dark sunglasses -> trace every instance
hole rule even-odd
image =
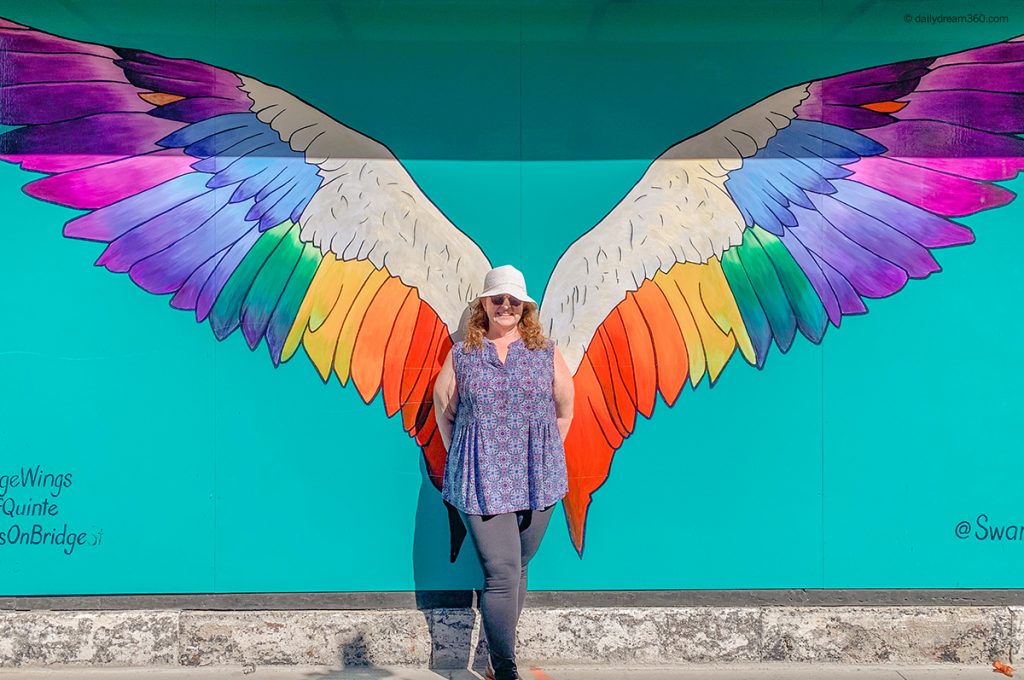
[[[507,297],[510,307],[518,307],[522,305],[522,301],[510,295],[496,295],[489,298],[492,304],[496,306],[501,306]]]

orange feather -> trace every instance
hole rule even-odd
[[[408,401],[421,372],[425,369],[428,352],[434,336],[434,329],[438,320],[436,315],[428,305],[421,301],[415,327],[413,331],[408,354],[401,381],[401,400],[403,405]]]
[[[604,437],[595,421],[593,410],[586,403],[580,411],[574,411],[574,421],[569,430],[565,443],[565,448],[568,482],[568,491],[563,500],[572,540],[578,553],[582,556],[585,522],[592,494],[606,479],[612,456],[616,448]]]
[[[618,381],[617,377],[613,379],[613,369],[609,360],[599,327],[586,352],[585,358],[589,358],[589,362],[594,372],[595,377],[601,388],[596,392],[603,399],[612,422],[621,437],[628,436],[629,432],[621,418],[619,409],[615,401],[616,385]]]
[[[610,404],[614,407],[614,412],[620,420],[623,426],[623,435],[626,436],[634,430],[636,412],[635,404],[630,395],[623,379],[621,367],[616,365],[614,361],[621,361],[613,350],[613,344],[606,326],[602,325],[595,336],[595,341],[603,343],[606,356],[613,360],[609,362],[608,370],[610,377],[611,392],[613,400]]]
[[[636,409],[637,397],[636,380],[629,341],[619,309],[623,305],[620,303],[608,316],[601,325],[606,341],[606,349],[609,353],[609,357],[614,359],[614,368],[616,368],[631,403],[630,405],[619,403],[620,408],[624,411]],[[632,431],[632,424],[627,428]]]
[[[410,345],[418,316],[420,300],[415,291],[411,291],[400,309],[387,343],[383,373],[383,389],[386,413],[389,417],[394,415],[401,406],[401,387]]]
[[[573,379],[575,391],[574,404],[574,418],[578,418],[580,413],[592,414],[593,418],[607,442],[616,449],[621,444],[624,435],[620,433],[619,425],[615,423],[608,404],[602,391],[601,384],[591,363],[591,358],[588,353],[583,359]]]
[[[141,99],[154,106],[158,107],[173,103],[185,99],[183,96],[157,92],[143,93],[141,92],[137,94]]]
[[[877,112],[884,113],[892,113],[897,112],[907,106],[909,102],[884,101],[859,105],[863,108]]]
[[[407,432],[414,434],[422,426],[422,422],[432,402],[431,390],[436,376],[440,369],[441,362],[436,361],[436,354],[442,337],[447,334],[445,325],[435,316],[430,332],[427,350],[423,356],[421,366],[418,371],[414,372],[415,380],[408,396],[403,403],[402,409],[403,423]]]
[[[388,341],[402,305],[410,294],[410,290],[396,277],[390,277],[377,293],[366,313],[355,342],[352,359],[351,378],[365,403],[370,403],[382,385],[384,360]]]
[[[636,400],[637,410],[649,419],[652,415],[656,397],[657,373],[654,346],[650,331],[633,293],[628,293],[617,309],[621,316],[631,355],[631,367],[636,387]]]
[[[650,329],[653,342],[658,386],[664,399],[669,406],[673,404],[687,378],[688,366],[688,354],[681,332],[674,319],[674,314],[660,288],[652,281],[646,281],[635,294],[635,299]]]

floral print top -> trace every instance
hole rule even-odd
[[[452,352],[458,395],[458,402],[442,487],[442,499],[467,514],[490,515],[529,509],[543,509],[555,503],[564,496],[568,489],[564,450],[557,424],[553,392],[554,366],[554,346],[550,342],[542,349],[530,351],[521,339],[510,343],[504,364],[499,360],[494,343],[485,338],[482,350],[464,352],[463,342],[455,343]]]

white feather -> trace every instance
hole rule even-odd
[[[754,155],[780,129],[785,128],[796,115],[794,110],[807,95],[806,85],[781,91],[736,114],[700,134],[676,144],[656,159],[627,195],[597,225],[574,242],[560,258],[552,274],[541,305],[541,319],[546,333],[560,346],[571,371],[575,372],[597,328],[630,291],[635,291],[658,271],[666,272],[679,262],[706,263],[711,256],[720,257],[727,248],[743,243],[744,219],[724,187],[727,173],[740,167],[744,159]]]
[[[454,334],[470,300],[475,299],[490,264],[476,243],[455,227],[421,191],[398,160],[384,145],[338,122],[285,91],[242,76],[242,88],[253,102],[251,109],[261,121],[268,123],[293,150],[304,152],[307,162],[318,165],[322,183],[300,218],[300,239],[318,246],[324,255],[332,254],[341,260],[367,259],[378,268],[387,267],[388,271],[416,290]]]

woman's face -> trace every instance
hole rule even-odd
[[[495,330],[501,334],[507,333],[517,326],[522,316],[524,303],[520,301],[518,305],[512,305],[512,296],[504,295],[483,298],[483,306],[489,322],[489,328]],[[500,304],[495,304],[493,298],[501,297]]]

